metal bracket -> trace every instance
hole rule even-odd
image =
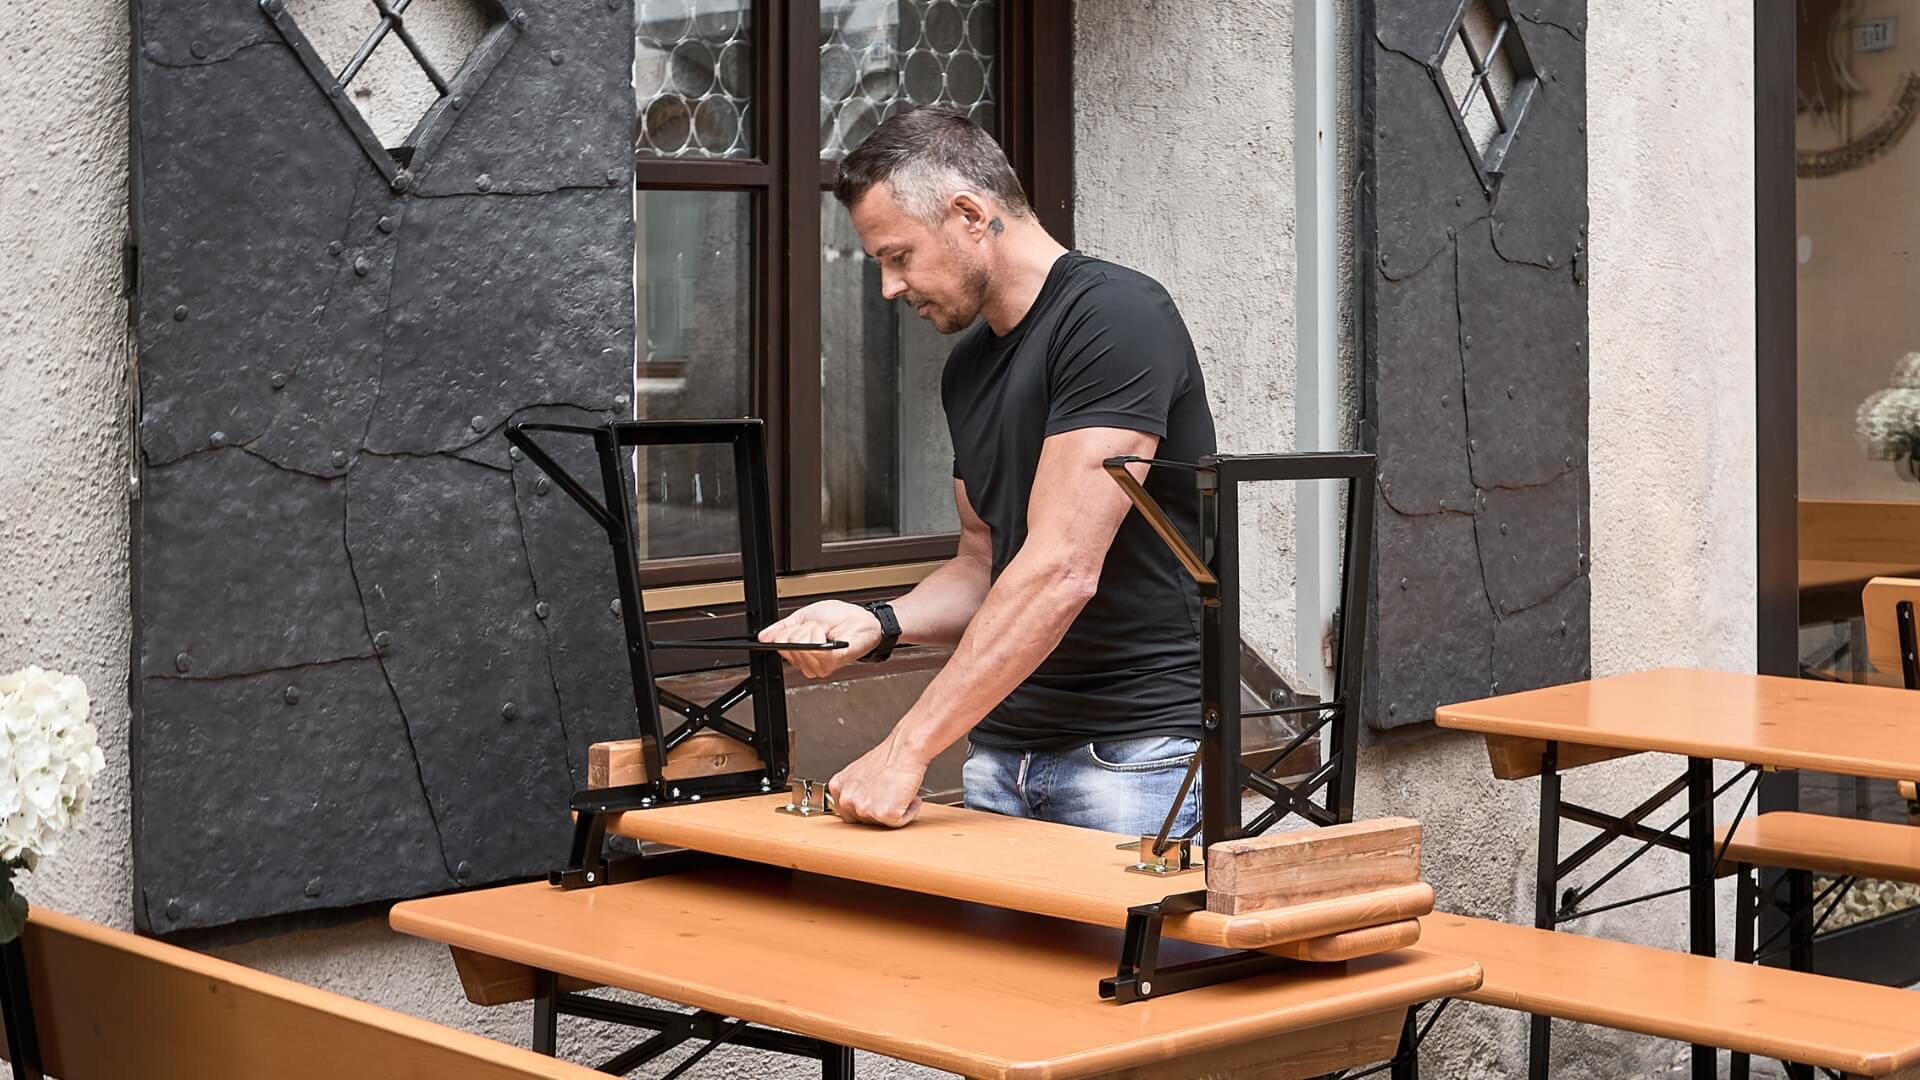
[[[1117,975],[1100,981],[1099,996],[1122,1005],[1229,981],[1282,968],[1292,963],[1289,959],[1265,952],[1245,951],[1162,967],[1158,960],[1163,923],[1166,916],[1188,914],[1205,908],[1206,890],[1198,890],[1169,896],[1158,902],[1130,908]]]
[[[1138,861],[1126,867],[1127,872],[1167,876],[1193,871],[1202,868],[1193,859],[1193,847],[1191,838],[1169,842],[1161,837],[1143,834],[1138,842]],[[1135,844],[1119,844],[1120,850],[1134,850]]]
[[[827,781],[796,778],[791,783],[791,795],[789,804],[773,808],[776,812],[805,817],[835,814],[834,800],[827,788]]]

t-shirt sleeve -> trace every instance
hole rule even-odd
[[[1091,287],[1073,301],[1049,353],[1048,435],[1092,427],[1115,427],[1165,437],[1171,404],[1186,385],[1194,354],[1191,339],[1170,297],[1163,291],[1107,279]]]

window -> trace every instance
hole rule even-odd
[[[755,415],[769,422],[778,568],[786,574],[950,556],[956,527],[947,436],[938,398],[939,373],[951,341],[879,295],[878,273],[830,190],[839,159],[887,116],[928,103],[962,110],[1000,139],[1049,230],[1070,245],[1069,4],[1027,0],[636,0],[636,304],[635,412],[641,419]],[[731,574],[735,500],[730,459],[716,449],[649,450],[637,460],[648,585],[721,579]]]

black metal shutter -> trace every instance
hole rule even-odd
[[[1364,6],[1360,47],[1363,193],[1358,272],[1363,293],[1363,438],[1379,453],[1376,642],[1368,712],[1377,728],[1392,728],[1431,720],[1435,705],[1583,678],[1590,672],[1585,71],[1585,0],[1549,0],[1510,5],[1502,0],[1374,0]],[[1461,120],[1459,97],[1441,71],[1449,49],[1464,63],[1461,21],[1476,6],[1484,11],[1516,76],[1499,133],[1482,152]]]
[[[279,0],[135,0],[133,121],[141,476],[134,518],[134,844],[137,922],[156,933],[312,908],[335,907],[537,874],[563,856],[566,796],[583,778],[586,743],[632,727],[606,549],[571,521],[499,435],[512,417],[589,418],[627,411],[634,341],[632,178],[632,3],[621,0],[489,0],[487,34],[465,63],[438,73],[447,86],[399,155],[382,149]]]

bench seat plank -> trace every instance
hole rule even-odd
[[[337,995],[206,955],[38,908],[31,910],[24,946],[35,1025],[47,1074],[66,1080],[330,1080],[418,1080],[425,1077],[459,1077],[463,1080],[604,1080],[603,1074],[526,1050]]]
[[[1920,882],[1920,829],[1907,824],[1871,821],[1789,811],[1771,811],[1744,819],[1726,847],[1719,871],[1725,877],[1742,864],[1905,882]],[[1723,824],[1716,827],[1716,845],[1726,841],[1727,827]]]
[[[925,805],[912,825],[896,830],[847,823],[830,815],[806,818],[774,812],[789,796],[776,794],[638,811],[611,818],[607,829],[614,834],[728,857],[1103,926],[1124,927],[1129,908],[1206,885],[1200,872],[1164,877],[1125,872],[1137,855],[1137,837],[932,804]],[[1183,940],[1235,949],[1255,949],[1408,920],[1432,911],[1432,886],[1415,882],[1273,910],[1234,915],[1203,911],[1166,919],[1164,933]],[[1131,840],[1128,852],[1116,845]]]
[[[1122,935],[1116,930],[755,865],[738,864],[568,892],[538,882],[409,901],[391,908],[390,923],[399,931],[561,975],[639,992],[984,1080],[1059,1080],[1116,1075],[1183,1076],[1194,1061],[1268,1039],[1271,1054],[1317,1045],[1318,1030],[1473,988],[1480,974],[1472,961],[1408,948],[1339,965],[1306,965],[1126,1006],[1100,999],[1096,984],[1114,971]],[[1170,965],[1207,954],[1197,946],[1171,940],[1162,944],[1161,962]]]
[[[1480,989],[1460,995],[1467,1000],[1531,1013],[1842,1071],[1852,1075],[1910,1080],[1920,1076],[1920,994],[1870,984],[1448,914],[1423,918],[1422,948],[1478,960],[1485,974]]]

